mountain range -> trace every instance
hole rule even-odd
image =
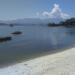
[[[25,18],[23,19],[19,19],[7,21],[4,21],[0,20],[0,24],[28,24],[26,25],[31,24],[37,24],[35,25],[41,24],[45,24],[43,25],[50,23],[58,23],[62,21],[64,21],[64,19],[60,18],[48,18],[44,19],[36,18]]]

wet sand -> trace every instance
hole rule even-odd
[[[66,50],[62,52],[57,53],[50,55],[48,55],[36,58],[28,61],[24,61],[20,63],[18,63],[14,65],[3,68],[0,68],[0,75],[75,75],[75,48],[71,48],[71,49]]]

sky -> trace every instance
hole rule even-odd
[[[25,18],[43,18],[47,17],[45,18],[49,17],[50,18],[62,16],[60,17],[64,18],[75,17],[75,0],[0,0],[0,20],[11,20]]]

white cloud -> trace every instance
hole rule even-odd
[[[50,12],[46,11],[45,11],[38,15],[42,15],[43,17],[52,18],[58,18],[67,19],[71,17],[67,14],[62,12],[62,11],[58,4],[54,4],[54,6],[52,10]]]

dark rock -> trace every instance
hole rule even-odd
[[[10,34],[19,35],[23,33],[19,31],[18,31],[16,31]]]
[[[0,42],[10,41],[12,38],[13,37],[0,37]]]

